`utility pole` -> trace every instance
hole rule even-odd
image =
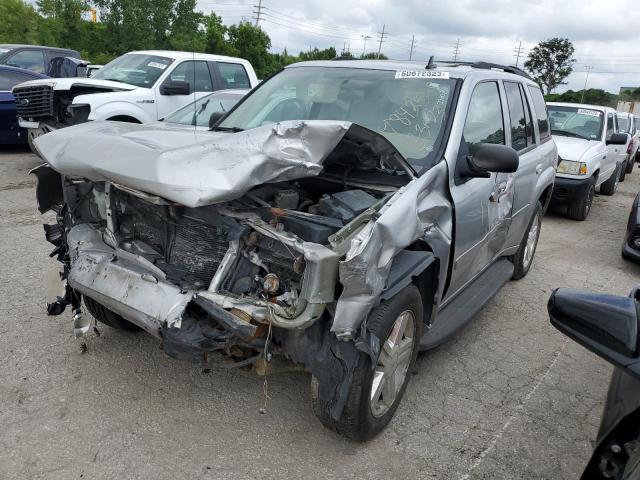
[[[379,46],[377,54],[377,57],[379,60],[380,56],[382,43],[383,43],[385,35],[385,29],[386,25],[384,23],[383,25],[382,32],[379,33],[380,38],[379,42]]]
[[[362,56],[360,57],[364,57],[366,48],[366,41],[372,37],[368,35],[361,35],[361,36],[363,40],[363,49]]]
[[[514,54],[516,57],[516,61],[515,66],[518,67],[519,61],[519,59],[522,54],[522,42],[520,41],[517,47],[514,47]]]
[[[583,103],[584,101],[585,90],[586,90],[589,74],[593,67],[591,66],[585,66],[586,72],[585,82],[584,85],[581,96],[581,100],[580,103]]]
[[[410,49],[409,59],[411,62],[415,44],[415,35],[412,35],[412,37]]]
[[[458,58],[458,56],[460,52],[460,46],[461,48],[459,37],[456,42],[456,44],[454,48],[453,61],[454,62],[456,62]]]
[[[252,11],[255,15],[254,20],[255,18],[255,26],[257,27],[261,18],[262,8],[262,0],[258,0],[258,5],[256,5],[252,6],[257,10]]]

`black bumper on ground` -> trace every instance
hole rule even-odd
[[[560,177],[556,177],[551,201],[552,204],[561,205],[565,205],[573,203],[583,197],[588,191],[591,181],[591,177],[585,178],[572,179]]]

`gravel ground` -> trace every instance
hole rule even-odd
[[[73,337],[70,313],[48,318],[45,313],[44,274],[55,262],[47,257],[52,247],[44,241],[40,218],[35,209],[34,182],[26,172],[40,162],[25,150],[0,149],[0,354],[5,366],[0,371],[0,479],[184,479],[307,478],[570,479],[577,478],[591,453],[611,369],[605,362],[568,340],[549,325],[545,304],[552,289],[558,286],[580,287],[625,295],[640,276],[640,268],[621,259],[619,251],[630,205],[640,186],[640,171],[629,175],[614,197],[597,196],[589,220],[578,223],[553,214],[546,215],[533,269],[524,280],[509,283],[464,330],[439,349],[419,357],[417,369],[394,420],[383,433],[366,445],[349,442],[324,429],[311,412],[308,375],[298,371],[269,377],[266,414],[258,413],[264,402],[262,380],[248,373],[213,368],[209,373],[167,358],[153,338],[101,328],[101,336],[89,335],[85,354]]]

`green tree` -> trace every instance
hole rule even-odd
[[[239,24],[228,27],[228,40],[236,55],[251,62],[259,78],[263,78],[276,70],[278,66],[273,56],[268,51],[271,46],[271,41],[269,36],[259,27],[257,27],[248,22],[242,22]]]
[[[236,53],[233,47],[228,43],[227,36],[228,29],[222,22],[222,18],[214,13],[212,13],[204,18],[205,30],[205,46],[204,51],[207,53],[222,55],[233,55]]]
[[[204,52],[206,44],[206,32],[204,26],[205,16],[200,12],[195,10],[196,6],[196,0],[177,0],[174,10],[174,13],[169,40],[172,49],[200,52]]]
[[[298,61],[323,60],[330,60],[336,58],[337,53],[334,47],[330,47],[324,50],[320,50],[316,47],[305,52],[300,52],[298,59]]]
[[[82,14],[90,8],[87,2],[83,0],[38,0],[37,4],[39,12],[45,17],[41,19],[42,30],[47,32],[54,40],[54,45],[61,47],[77,49],[79,50],[86,46],[87,41],[85,24],[88,23],[82,19]]]
[[[588,89],[584,91],[584,100],[583,97],[583,90],[576,91],[568,90],[560,94],[551,94],[545,95],[545,100],[550,101],[574,103],[584,103],[605,106],[615,107],[617,102],[617,95],[613,93],[600,89]]]
[[[40,17],[34,8],[21,0],[0,0],[0,43],[15,43],[36,44],[39,40],[39,27]]]
[[[368,59],[373,60],[377,59],[384,60],[388,59],[388,57],[381,53],[379,54],[376,52],[369,52],[362,56],[361,55],[361,59]]]
[[[549,94],[555,88],[566,83],[564,81],[573,70],[572,64],[576,61],[572,58],[575,50],[573,45],[568,39],[555,37],[540,43],[531,50],[524,65],[527,70],[531,73],[535,81]]]

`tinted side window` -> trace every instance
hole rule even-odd
[[[526,124],[527,145],[529,146],[535,144],[535,138],[533,125],[532,114],[531,115],[532,110],[524,88],[522,84],[518,84],[523,102],[525,114]]]
[[[609,139],[611,136],[615,131],[614,119],[614,115],[610,112],[607,116],[606,139]]]
[[[533,101],[533,104],[540,134],[540,141],[550,137],[550,129],[548,115],[546,105],[541,90],[537,87],[529,86],[529,90]]]
[[[485,82],[477,85],[472,94],[463,133],[463,143],[466,142],[467,150],[469,154],[473,154],[475,145],[479,143],[484,143],[505,144],[505,136],[501,101],[497,82]]]
[[[35,79],[32,76],[17,72],[0,72],[0,91],[9,91],[15,86],[21,83]]]
[[[217,62],[218,69],[221,79],[221,89],[247,89],[251,88],[248,76],[242,64]]]
[[[169,75],[169,79],[172,81],[183,81],[189,83],[191,92],[195,91],[200,92],[212,92],[213,88],[211,76],[206,62],[202,61],[186,61],[177,66]]]
[[[518,83],[510,82],[504,82],[504,85],[509,112],[511,128],[511,146],[517,151],[524,150],[527,146],[526,121],[524,108]]]
[[[45,63],[42,51],[36,50],[24,50],[16,53],[6,60],[7,65],[13,66],[30,70],[40,73],[45,73]]]

